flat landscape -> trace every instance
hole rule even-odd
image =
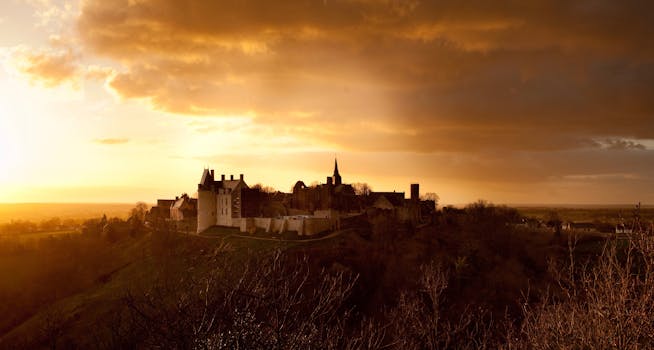
[[[82,220],[101,216],[105,214],[109,217],[118,217],[125,218],[129,215],[129,210],[134,207],[134,203],[37,203],[0,203],[0,224],[9,222],[12,220],[24,220],[37,222],[57,217],[63,220],[67,219]]]
[[[575,222],[593,222],[597,221],[605,223],[614,224],[620,223],[620,221],[630,221],[636,211],[635,205],[598,205],[586,206],[560,205],[553,205],[551,206],[516,206],[520,213],[526,216],[546,220],[552,213],[556,213],[561,220]],[[654,220],[654,207],[650,206],[642,206],[638,212],[642,220],[646,221],[650,221]]]

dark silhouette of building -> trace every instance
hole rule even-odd
[[[342,180],[340,175],[338,169],[337,159],[335,157],[335,163],[333,176],[334,180],[334,185],[337,186],[342,184]]]
[[[280,232],[291,227],[299,232],[310,234],[332,227],[342,219],[365,212],[369,208],[384,212],[402,221],[416,223],[422,219],[422,214],[429,215],[435,209],[435,202],[431,201],[427,203],[419,199],[419,184],[411,184],[411,197],[406,200],[404,192],[371,192],[357,196],[352,184],[344,184],[335,158],[333,175],[326,178],[326,183],[308,187],[303,181],[297,181],[290,194],[281,192],[269,193],[263,191],[260,186],[249,187],[245,182],[243,174],[236,180],[232,174],[227,180],[225,175],[221,175],[219,180],[215,178],[214,170],[204,169],[198,188],[198,196],[196,200],[184,196],[175,200],[159,200],[157,206],[152,209],[152,213],[160,213],[164,219],[181,221],[188,220],[193,214],[192,208],[196,205],[196,232],[199,233],[213,226],[239,227],[242,232],[264,228],[268,231]]]
[[[314,187],[308,187],[301,181],[297,181],[293,188],[290,206],[294,209],[305,211],[312,213],[317,210],[334,210],[347,212],[360,209],[361,205],[359,199],[356,195],[353,187],[349,184],[343,184],[338,168],[337,160],[335,159],[333,176],[326,179],[326,184],[321,184]]]

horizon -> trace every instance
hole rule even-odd
[[[510,203],[494,202],[483,199],[479,199],[476,201],[461,203],[444,203],[438,202],[437,205],[440,208],[448,206],[458,207],[462,208],[468,205],[473,204],[479,201],[483,201],[496,206],[506,206],[516,208],[563,208],[567,209],[604,208],[634,208],[639,204],[641,208],[654,208],[654,204],[639,203],[602,203],[598,204],[588,203]],[[175,197],[158,198],[151,201],[141,200],[134,202],[0,202],[0,206],[7,205],[106,205],[134,205],[140,202],[150,205],[156,205],[156,199],[170,199]],[[192,199],[196,197],[189,195]]]
[[[0,118],[0,203],[118,203],[156,200],[195,191],[203,168],[209,166],[219,173],[244,174],[249,185],[261,183],[286,193],[297,180],[325,182],[337,157],[344,183],[367,183],[376,191],[409,192],[410,183],[420,183],[421,193],[436,192],[443,203],[472,203],[481,198],[493,203],[531,203],[535,205],[618,205],[654,202],[654,52],[651,40],[653,4],[538,2],[458,7],[455,2],[289,1],[274,4],[259,0],[240,2],[195,0],[181,3],[162,0],[109,3],[99,0],[18,1],[0,3]]]

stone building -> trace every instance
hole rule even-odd
[[[181,197],[176,197],[176,198],[170,208],[170,216],[171,220],[176,221],[181,221],[185,220],[196,219],[197,215],[197,199],[192,198],[188,196],[185,192]]]
[[[175,203],[175,199],[157,199],[157,205],[152,207],[149,212],[149,216],[150,215],[154,221],[154,219],[163,219],[165,220],[170,219],[170,208]]]
[[[333,176],[327,178],[326,184],[321,184],[314,187],[308,187],[300,180],[294,185],[290,203],[291,208],[308,212],[313,213],[318,210],[336,210],[346,212],[359,210],[361,206],[359,199],[356,195],[352,185],[342,183],[342,178],[339,172],[338,167],[337,160],[335,160]]]
[[[201,232],[212,226],[232,226],[235,224],[233,221],[242,217],[241,206],[242,192],[248,188],[242,173],[236,181],[232,174],[228,180],[223,173],[219,181],[214,179],[214,170],[204,169],[200,183],[198,185],[198,216],[197,233]]]
[[[190,233],[197,231],[197,199],[189,197],[185,192],[182,196],[176,198],[170,209],[170,219],[174,224],[175,228],[179,231]]]

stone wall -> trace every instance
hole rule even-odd
[[[262,229],[267,232],[272,233],[282,233],[288,231],[293,231],[297,232],[299,236],[310,236],[315,234],[333,229],[332,220],[326,218],[304,217],[287,217],[283,218],[247,218],[241,219],[239,223],[240,231],[243,232],[254,233],[258,229]]]

